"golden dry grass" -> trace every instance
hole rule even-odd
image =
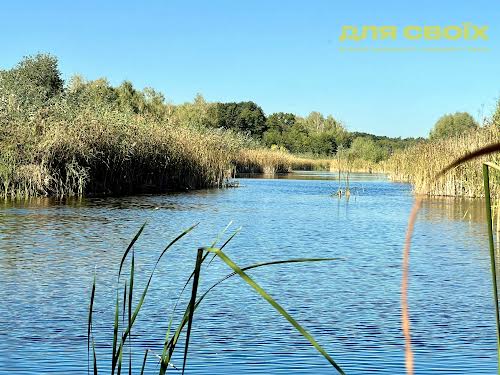
[[[356,173],[385,173],[385,162],[373,163],[375,162],[368,161],[361,159],[354,159],[350,160],[340,159],[330,159],[330,172],[347,171]]]
[[[326,159],[320,159],[306,158],[294,155],[286,151],[280,150],[274,150],[262,148],[248,149],[243,148],[238,152],[235,164],[238,172],[243,173],[262,173],[271,175],[277,173],[287,173],[293,170],[305,170],[328,169],[330,160]]]
[[[235,159],[239,146],[233,134],[212,129],[194,129],[173,123],[162,122],[136,115],[125,115],[111,111],[103,113],[82,112],[70,117],[50,116],[42,122],[30,123],[10,123],[5,135],[0,142],[2,147],[0,154],[0,180],[3,197],[18,198],[36,196],[80,196],[84,194],[125,194],[141,192],[189,189],[222,185],[231,168],[231,162]]]
[[[457,137],[426,142],[396,153],[386,162],[386,168],[393,180],[408,182],[412,184],[416,193],[437,196],[449,196],[480,197],[484,195],[482,181],[482,162],[491,161],[498,163],[500,159],[498,155],[487,156],[462,164],[439,179],[432,178],[447,165],[467,153],[500,140],[500,131],[497,126],[491,125],[470,132]],[[498,198],[500,191],[496,182],[493,186],[492,194]],[[495,180],[499,176],[493,176]]]

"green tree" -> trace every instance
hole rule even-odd
[[[250,101],[249,102],[229,103],[217,103],[216,108],[216,126],[221,128],[230,129],[234,129],[257,138],[261,138],[266,128],[266,118],[262,109],[258,105]]]
[[[379,145],[372,139],[368,137],[356,137],[352,142],[350,149],[354,157],[365,160],[374,162],[378,162],[385,159],[389,156],[387,150]]]
[[[285,132],[293,126],[296,122],[296,118],[294,114],[280,112],[271,114],[266,120],[266,126],[267,130],[263,134],[262,138],[264,145],[271,146],[275,145],[281,147],[285,147],[285,143],[283,135],[283,132]]]
[[[38,55],[26,57],[13,68],[9,70],[4,70],[0,71],[0,97],[2,105],[8,109],[26,113],[32,112],[44,106],[54,97],[62,93],[64,82],[58,69],[57,59],[49,54],[38,54]]]
[[[193,102],[191,103],[185,103],[175,107],[174,111],[175,119],[182,125],[187,125],[198,128],[217,127],[216,118],[216,103],[208,103],[201,94],[197,94]]]
[[[144,95],[140,92],[135,89],[130,81],[124,81],[121,85],[116,88],[117,98],[118,105],[125,111],[129,110],[135,113],[143,113],[145,109],[145,102]]]
[[[453,114],[447,114],[438,119],[434,127],[431,131],[429,135],[429,139],[435,139],[452,137],[463,133],[469,130],[474,129],[478,127],[477,123],[471,115],[466,112],[457,112]]]
[[[310,152],[316,155],[322,155],[326,156],[334,154],[337,150],[337,146],[335,134],[328,132],[324,132],[322,133],[316,133],[309,136],[310,140]]]
[[[297,119],[296,123],[285,131],[283,133],[283,138],[286,148],[290,151],[294,153],[306,153],[311,151],[311,138],[308,130],[305,123],[299,119]]]

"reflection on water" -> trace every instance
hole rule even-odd
[[[239,174],[239,177],[244,178],[278,179],[307,180],[339,180],[339,176],[338,172],[318,171],[306,171],[296,170],[289,173],[271,175],[267,175],[255,173],[247,173]],[[378,173],[352,173],[348,176],[350,181],[376,181],[387,180],[388,178],[386,174]],[[346,173],[342,172],[340,175],[341,182],[344,183],[346,178]]]
[[[484,199],[457,198],[447,197],[434,197],[432,198],[425,198],[423,202],[423,207],[425,208],[423,218],[426,220],[431,220],[440,221],[443,219],[454,221],[468,221],[476,223],[485,223],[486,219],[486,213]]]
[[[47,199],[2,203],[0,211],[0,374],[84,374],[87,370],[86,318],[90,287],[95,268],[97,273],[97,298],[95,308],[95,326],[98,352],[102,369],[108,367],[111,346],[114,294],[117,267],[124,249],[139,226],[147,220],[148,225],[136,249],[138,278],[135,285],[142,287],[159,251],[182,229],[200,221],[199,227],[167,256],[159,268],[134,332],[135,362],[139,368],[146,347],[159,353],[176,295],[193,267],[198,246],[205,245],[231,220],[243,230],[226,249],[242,266],[260,261],[295,257],[340,257],[344,260],[324,264],[281,266],[253,271],[252,275],[316,337],[349,374],[404,374],[403,344],[399,318],[401,248],[413,199],[409,185],[389,182],[381,175],[353,175],[351,181],[356,196],[348,202],[330,196],[338,187],[335,173],[296,172],[284,179],[241,178],[241,188],[162,195],[148,195],[119,198],[97,198],[58,202]],[[416,226],[411,258],[410,305],[417,374],[493,373],[496,369],[495,329],[491,294],[488,253],[481,202],[462,200],[430,199],[425,201]],[[235,278],[207,298],[196,314],[187,373],[198,374],[289,374],[332,374],[329,364],[244,284]],[[200,288],[205,289],[229,271],[223,263],[215,262],[203,273]],[[154,374],[156,366],[152,355],[148,369]]]

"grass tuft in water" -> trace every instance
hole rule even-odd
[[[240,267],[221,250],[235,237],[239,230],[235,231],[220,247],[216,247],[217,243],[222,235],[228,228],[227,226],[208,247],[199,248],[196,254],[195,267],[181,291],[181,295],[191,281],[191,297],[185,309],[180,322],[170,338],[173,319],[180,297],[175,304],[165,338],[162,354],[158,355],[159,375],[165,374],[170,367],[176,369],[171,360],[182,332],[186,327],[186,338],[184,348],[182,374],[186,370],[190,338],[194,321],[194,313],[206,296],[215,288],[234,276],[239,276],[250,286],[283,317],[306,339],[318,350],[321,354],[340,374],[344,374],[343,370],[309,333],[276,301],[245,272],[257,268],[282,264],[319,262],[337,260],[337,258],[302,258],[283,260],[277,260],[254,264],[244,267]],[[196,227],[196,224],[184,231],[168,244],[159,255],[140,298],[134,308],[133,301],[135,270],[135,254],[133,247],[141,235],[145,226],[141,227],[127,248],[122,258],[118,273],[113,333],[113,349],[111,361],[111,374],[120,374],[122,369],[123,353],[128,341],[129,356],[128,367],[130,375],[133,367],[131,331],[145,300],[155,271],[164,254],[183,237]],[[227,275],[211,286],[199,297],[198,292],[200,286],[200,278],[203,269],[208,269],[202,266],[210,254],[214,255],[211,261],[218,258],[231,268],[233,272]],[[96,279],[94,278],[89,309],[88,328],[88,370],[90,374],[90,348],[92,344],[94,374],[97,374],[97,360],[95,351],[94,334],[92,328],[92,318],[95,295]],[[123,324],[126,319],[122,319],[122,332],[119,336],[120,326],[119,317],[120,313],[119,292],[120,283],[119,279],[125,262],[130,253],[130,275],[128,283],[128,290],[125,282],[122,312],[122,317],[127,310],[127,325]],[[151,350],[147,347],[142,361],[140,375],[144,374],[147,368],[148,360],[148,354]]]

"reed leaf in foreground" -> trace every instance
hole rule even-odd
[[[178,241],[187,234],[199,224],[196,224],[185,230],[170,242],[164,249],[158,258],[155,264],[148,280],[140,298],[133,312],[130,317],[127,327],[123,333],[120,343],[118,347],[118,353],[113,355],[115,359],[114,364],[115,366],[117,362],[121,367],[121,362],[123,347],[127,338],[144,302],[146,296],[150,286],[155,271],[160,261],[166,252]],[[112,374],[114,371],[114,365],[112,368]]]
[[[184,372],[186,367],[190,336],[192,328],[194,312],[209,292],[226,280],[237,275],[247,282],[252,287],[299,331],[337,370],[341,374],[345,373],[328,354],[303,327],[288,314],[275,300],[247,275],[245,271],[261,267],[280,264],[313,262],[335,260],[335,258],[303,258],[284,260],[277,260],[254,264],[240,268],[221,251],[234,237],[237,231],[218,248],[214,247],[220,236],[214,241],[211,247],[198,249],[195,268],[183,289],[187,286],[189,280],[193,279],[191,297],[180,322],[171,340],[167,334],[162,355],[158,356],[160,360],[160,374],[165,374],[169,366],[175,367],[170,362],[181,333],[187,324],[187,329],[182,372]],[[119,274],[128,254],[132,253],[129,283],[124,289],[123,312],[127,309],[128,325],[122,333],[118,345],[119,315],[119,295],[117,287],[116,294],[115,313],[114,317],[115,321],[113,339],[112,372],[121,375],[123,354],[126,341],[128,336],[130,349],[132,351],[130,337],[132,327],[143,304],[149,288],[158,263],[169,248],[196,226],[196,224],[183,232],[168,244],[157,259],[143,292],[135,308],[132,307],[135,272],[135,255],[132,247],[139,237],[142,231],[142,227],[132,241],[121,261]],[[227,275],[214,284],[199,297],[197,295],[200,277],[203,263],[211,252],[233,269],[232,273]],[[94,280],[89,311],[88,344],[88,356],[90,356],[90,342],[92,342],[94,362],[94,374],[97,375],[97,365],[94,342],[92,335],[92,313],[95,290],[95,276]],[[140,375],[144,375],[149,349],[144,352]],[[129,375],[132,371],[132,362],[130,356],[129,365]],[[172,323],[172,318],[169,323],[169,330]]]
[[[88,325],[87,345],[88,357],[88,373],[90,373],[90,346],[92,342],[93,356],[93,362],[94,374],[97,374],[97,365],[94,340],[92,333],[92,323],[93,307],[95,295],[96,283],[96,274],[94,273],[93,283],[92,285],[90,302],[89,306]]]
[[[121,259],[118,275],[118,280],[120,277],[123,265],[128,254],[140,236],[144,229],[146,225],[146,223],[144,223],[140,228],[132,240],[129,244],[127,248],[122,257],[122,261]]]
[[[489,168],[491,167],[500,171],[500,167],[495,164],[489,163],[483,163],[483,174],[485,195],[486,215],[488,234],[488,238],[490,254],[490,260],[492,279],[493,292],[494,298],[497,335],[497,362],[498,360],[497,371],[500,375],[500,317],[499,304],[496,269],[496,258],[495,253],[493,232],[492,217],[491,200],[490,189]]]
[[[184,374],[185,370],[188,352],[189,342],[192,325],[195,307],[198,286],[203,253],[203,249],[198,249],[197,253],[197,257],[195,266],[193,282],[192,289],[192,294],[189,306],[188,327],[187,327],[185,347],[183,365],[182,370],[182,374]]]
[[[146,349],[142,365],[140,375],[143,375],[144,373],[145,368],[148,354],[149,351],[150,350]]]
[[[411,245],[411,240],[418,213],[421,207],[422,200],[422,196],[417,196],[410,215],[405,244],[403,251],[403,264],[401,290],[402,318],[402,327],[405,338],[405,357],[406,371],[408,375],[414,375],[413,353],[411,343],[411,335],[409,315],[408,298],[409,260]],[[487,155],[500,152],[500,143],[493,143],[468,153],[452,162],[442,169],[433,177],[432,181],[442,178],[446,173],[460,165],[474,159]],[[497,324],[500,323],[497,318]],[[500,364],[498,372],[500,373]]]
[[[189,312],[189,306],[188,306],[178,327],[173,336],[164,346],[164,353],[160,362],[161,364],[160,375],[165,374],[168,365],[172,365],[169,362],[174,351],[181,332],[187,323]],[[339,258],[295,258],[297,259],[280,260],[258,263],[241,268],[242,271],[244,271],[267,266],[280,264],[299,263],[306,263],[328,261],[339,260]],[[239,274],[235,272],[232,272],[221,279],[205,291],[197,301],[194,307],[195,311],[207,295],[214,289],[222,283],[232,277],[233,277]],[[206,256],[211,252],[207,252],[203,259],[206,259]]]
[[[135,255],[133,251],[132,253],[131,265],[130,278],[129,286],[128,309],[128,323],[130,326],[131,322],[132,314],[133,290],[134,284],[135,262]],[[130,329],[129,340],[129,345],[130,349],[129,356],[129,375],[132,375],[132,354],[131,350],[132,344],[131,330]]]
[[[161,358],[162,358],[161,363],[163,363],[166,355],[166,351],[169,341],[170,337],[170,333],[175,313],[178,305],[185,290],[189,284],[189,283],[194,276],[194,270],[188,278],[180,292],[175,303],[171,313],[168,327],[164,342],[164,349]],[[217,236],[212,243],[211,247],[215,247],[217,243],[225,232],[228,230],[232,223],[232,220]],[[224,243],[220,248],[224,248],[234,237],[238,233],[241,228],[238,228]],[[202,264],[206,259],[209,254],[210,253],[206,252],[201,261]],[[210,264],[215,257],[215,254],[209,263]]]
[[[223,252],[219,249],[215,248],[208,248],[207,251],[214,253],[225,263],[260,295],[265,300],[272,306],[287,320],[291,323],[294,328],[298,331],[321,353],[340,374],[345,374],[344,372],[336,362],[330,356],[302,326],[279,304],[262,288],[238,266]]]

